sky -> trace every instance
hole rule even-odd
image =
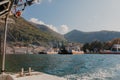
[[[60,33],[63,34],[64,34],[72,30],[76,29],[82,31],[88,32],[97,31],[105,30],[116,31],[120,31],[120,0],[40,0],[39,3],[33,5],[29,7],[27,7],[22,16],[27,20],[40,24],[43,24],[48,26],[55,31]]]

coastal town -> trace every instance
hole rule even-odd
[[[14,46],[9,46],[8,44],[6,51],[7,54],[59,54],[61,53],[59,53],[61,49],[62,51],[63,49],[67,51],[68,52],[62,52],[61,54],[84,54],[84,50],[83,52],[81,48],[82,48],[82,45],[77,43],[78,44],[73,43],[69,43],[68,45],[64,47],[65,46],[59,47],[59,48],[55,46],[53,47],[47,47],[47,48],[43,46],[38,46],[30,44],[27,46],[25,46],[18,44]]]
[[[27,44],[29,45],[24,45],[20,43],[17,43],[13,45],[7,45],[6,54],[100,54],[107,53],[103,51],[107,51],[109,55],[110,54],[112,53],[109,53],[109,52],[114,50],[115,53],[115,50],[116,50],[119,55],[119,45],[120,39],[118,38],[112,40],[111,40],[112,41],[104,42],[105,43],[95,40],[97,41],[94,41],[90,43],[80,44],[82,43],[69,42],[65,43],[61,42],[60,44],[52,44],[52,42],[50,47],[50,45],[46,47],[46,46],[39,45]]]

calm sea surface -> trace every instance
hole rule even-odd
[[[6,71],[11,72],[18,72],[23,67],[26,69],[24,70],[28,70],[28,67],[33,67],[31,68],[37,71],[40,71],[45,73],[59,76],[67,78],[69,80],[120,80],[120,55],[109,55],[91,54],[87,54],[83,55],[7,55],[6,58]]]

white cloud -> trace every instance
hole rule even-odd
[[[69,27],[66,25],[61,25],[61,33],[64,34],[68,32],[69,31]]]
[[[59,31],[58,28],[52,25],[44,23],[44,22],[39,20],[35,18],[31,18],[29,21],[37,24],[44,25],[48,27],[54,31],[59,32],[57,33],[63,34],[67,33],[69,31],[69,27],[66,25],[62,25],[59,27]]]
[[[54,31],[58,32],[58,29],[52,25],[47,25],[48,27]]]
[[[28,21],[38,24],[44,24],[42,25],[46,24],[42,21],[39,21],[39,20],[35,18],[32,18]]]
[[[29,21],[37,24],[44,25],[48,27],[54,31],[58,32],[57,28],[52,25],[46,24],[42,21],[39,20],[35,18],[31,18]]]

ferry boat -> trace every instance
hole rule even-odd
[[[58,52],[58,54],[72,54],[72,52],[67,50],[66,48],[60,48]]]
[[[120,44],[114,44],[111,49],[112,50],[105,50],[99,52],[102,54],[120,54]]]
[[[63,49],[60,49],[58,54],[84,54],[84,51],[72,49],[68,48],[70,49],[61,48]]]

